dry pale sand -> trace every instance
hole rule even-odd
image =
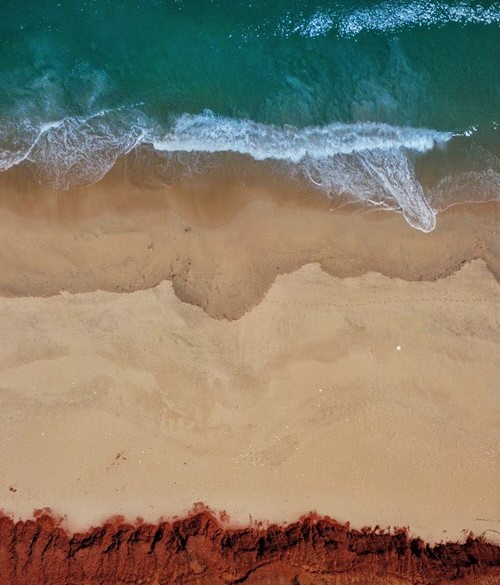
[[[216,198],[211,213],[207,203],[151,193],[121,192],[117,186],[107,185],[86,192],[12,197],[11,186],[3,186],[0,239],[0,503],[5,510],[23,518],[44,505],[66,516],[71,527],[85,527],[115,513],[152,520],[184,513],[198,500],[227,511],[236,523],[258,518],[285,522],[313,509],[356,525],[410,525],[411,532],[429,540],[458,539],[465,528],[495,541],[500,530],[499,471],[499,310],[497,208],[491,205],[456,209],[439,217],[440,228],[428,236],[411,229],[395,214],[332,213],[308,199],[287,204],[263,195],[234,199],[232,208]]]

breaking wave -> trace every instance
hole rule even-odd
[[[108,110],[89,117],[68,117],[61,120],[36,126],[25,120],[7,120],[0,124],[0,171],[24,162],[30,165],[39,181],[57,189],[94,183],[102,178],[114,165],[118,159],[141,145],[148,145],[167,157],[175,153],[193,154],[198,158],[216,153],[233,152],[280,168],[291,174],[299,174],[331,198],[340,194],[353,200],[401,211],[410,225],[427,233],[435,227],[435,212],[415,174],[415,161],[419,156],[436,148],[441,148],[453,137],[451,133],[427,129],[405,128],[373,123],[339,124],[301,128],[261,124],[253,121],[217,116],[209,111],[196,115],[181,114],[167,131],[140,112],[129,110]]]
[[[297,163],[308,157],[321,159],[338,154],[349,154],[362,151],[400,147],[423,153],[438,144],[444,144],[452,134],[432,130],[394,127],[386,124],[363,123],[353,124],[336,123],[318,127],[297,128],[292,126],[280,126],[268,125],[247,120],[217,116],[208,110],[200,115],[183,115],[178,118],[170,131],[160,138],[154,140],[153,145],[158,150],[173,152],[180,151],[214,152],[229,151],[251,155],[255,160],[276,159]]]

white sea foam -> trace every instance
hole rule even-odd
[[[292,126],[276,126],[259,123],[249,120],[216,116],[210,110],[198,115],[184,114],[178,118],[170,132],[153,140],[154,147],[159,151],[210,152],[230,151],[248,155],[257,160],[273,159],[297,163],[306,157],[321,159],[338,154],[349,154],[368,150],[400,147],[419,152],[424,152],[447,142],[452,137],[451,133],[425,129],[406,128],[374,123],[346,124],[336,123],[319,127],[308,127],[299,129]]]
[[[302,163],[304,172],[315,184],[329,194],[347,194],[354,200],[392,210],[400,210],[411,226],[424,232],[432,232],[436,223],[436,214],[429,204],[422,187],[416,178],[413,163],[404,148],[396,147],[395,148],[361,151],[351,155],[337,155],[324,159],[307,159]]]
[[[158,152],[193,154],[197,157],[204,154],[231,152],[249,156],[255,160],[275,163],[283,169],[304,176],[330,196],[341,193],[366,202],[392,209],[400,209],[412,226],[426,232],[432,230],[435,224],[434,212],[428,204],[424,193],[415,176],[413,160],[416,153],[423,153],[446,143],[453,135],[433,130],[395,127],[384,124],[332,124],[320,127],[297,128],[266,125],[249,120],[220,117],[208,111],[198,115],[181,115],[167,133],[138,113],[115,111],[101,112],[88,118],[75,117],[46,123],[35,128],[25,121],[0,125],[0,169],[4,170],[23,161],[31,162],[40,181],[57,189],[93,183],[102,178],[113,166],[118,158],[126,154],[140,144],[151,144]]]
[[[384,2],[376,4],[369,8],[360,8],[353,11],[339,4],[331,8],[320,9],[311,16],[306,16],[302,13],[297,14],[287,13],[278,27],[278,34],[287,37],[296,34],[307,37],[314,37],[326,34],[333,30],[338,36],[351,37],[367,31],[392,32],[406,28],[440,26],[450,23],[469,24],[500,24],[500,4],[497,2],[486,8],[476,3],[463,1],[453,4],[430,0],[415,0],[411,2]]]
[[[88,118],[66,118],[60,123],[50,125],[40,136],[26,158],[36,164],[42,181],[56,188],[67,188],[73,184],[90,184],[102,178],[113,166],[118,158],[126,154],[139,144],[147,131],[138,125],[127,127],[117,125],[115,120],[108,120],[103,116],[95,116]]]
[[[25,160],[29,152],[40,136],[40,130],[35,127],[26,120],[0,120],[0,171],[4,171],[16,165]]]
[[[120,156],[126,154],[142,141],[147,131],[137,116],[128,116],[120,117],[120,112],[111,110],[98,113],[88,117],[67,117],[61,120],[45,122],[35,125],[24,119],[18,120],[0,121],[0,172],[26,161],[34,164],[40,181],[56,189],[64,189],[76,185],[92,184],[102,178],[112,167]]]

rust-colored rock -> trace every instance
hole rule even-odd
[[[53,517],[45,513],[32,520],[15,522],[7,516],[0,517],[0,585],[212,585],[363,585],[472,583],[486,585],[500,583],[500,547],[470,536],[464,543],[447,543],[430,547],[419,539],[411,539],[403,529],[391,533],[372,529],[354,530],[327,517],[308,516],[291,525],[227,529],[209,511],[203,510],[183,519],[156,525],[148,524],[132,525],[115,519],[84,533],[68,534]]]

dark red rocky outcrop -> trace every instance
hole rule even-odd
[[[45,513],[33,520],[15,522],[7,516],[0,517],[0,585],[7,585],[278,585],[344,585],[478,583],[491,585],[500,583],[500,547],[470,536],[464,543],[449,543],[429,546],[419,539],[411,539],[405,530],[386,532],[376,529],[354,530],[327,517],[308,516],[291,525],[229,529],[206,509],[176,521],[151,524],[132,525],[116,519],[82,533],[68,534],[53,517]]]

